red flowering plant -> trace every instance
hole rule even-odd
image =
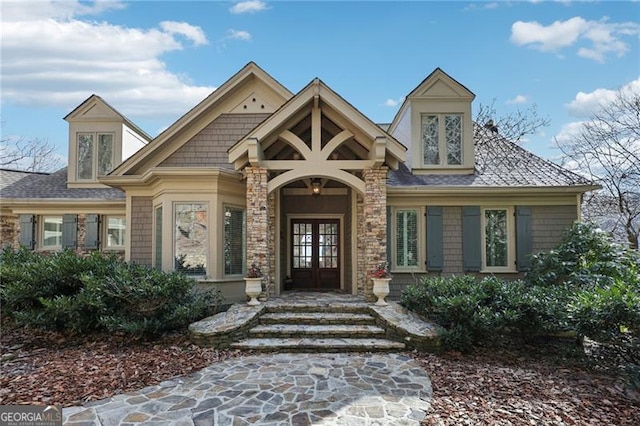
[[[391,278],[392,276],[388,268],[388,264],[387,262],[383,262],[378,265],[376,269],[372,272],[372,278]]]
[[[247,278],[261,278],[263,275],[260,268],[254,263],[253,263],[247,272],[245,276]]]

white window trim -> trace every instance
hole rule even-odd
[[[444,167],[451,168],[460,168],[465,166],[465,145],[464,140],[465,114],[461,112],[451,112],[449,113],[420,113],[420,120],[420,162],[424,168],[440,168]],[[438,164],[424,164],[424,143],[422,131],[422,122],[425,116],[438,116],[438,147],[440,160]],[[455,115],[460,116],[461,124],[460,154],[461,160],[460,164],[449,164],[446,139],[445,116]]]
[[[62,251],[62,235],[61,238],[61,244],[53,246],[44,246],[45,236],[45,219],[50,218],[59,218],[61,222],[61,233],[63,229],[63,215],[44,215],[39,217],[39,223],[37,227],[38,233],[38,239],[37,237],[38,245],[38,249],[44,251]]]
[[[98,155],[99,137],[102,135],[112,135],[112,171],[116,166],[116,134],[113,132],[76,132],[75,148],[76,152],[75,165],[76,172],[75,173],[75,178],[77,182],[95,182],[101,175],[98,174]],[[80,178],[79,175],[80,168],[78,163],[80,150],[79,149],[79,143],[81,135],[92,135],[93,137],[92,173],[92,178]]]
[[[514,210],[514,206],[483,206],[481,209],[481,242],[482,266],[481,273],[510,273],[517,272],[515,261],[516,257],[515,223]],[[485,212],[488,210],[505,210],[507,217],[507,267],[488,267],[486,264],[486,234],[485,230],[486,226]]]
[[[392,219],[391,220],[391,229],[389,233],[391,237],[391,242],[387,241],[388,249],[391,249],[391,263],[389,266],[393,272],[413,272],[425,270],[424,259],[424,245],[425,245],[423,228],[424,224],[424,208],[421,206],[396,206],[391,208]],[[408,211],[411,210],[416,211],[417,217],[417,264],[414,266],[400,266],[396,264],[397,256],[397,242],[395,230],[397,229],[397,217],[396,215],[398,211]]]
[[[101,223],[100,237],[102,238],[102,242],[101,246],[104,251],[120,251],[125,250],[126,244],[126,239],[127,235],[126,230],[127,227],[125,215],[103,215],[101,218]],[[123,219],[125,223],[125,245],[119,245],[109,246],[108,243],[109,239],[108,228],[108,222],[109,218],[116,218]]]

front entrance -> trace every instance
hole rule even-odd
[[[291,224],[291,275],[294,289],[325,290],[340,288],[340,219],[292,219]]]

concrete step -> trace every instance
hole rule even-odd
[[[332,338],[326,339],[304,338],[276,338],[272,339],[264,338],[251,338],[230,344],[233,349],[250,350],[269,352],[273,351],[288,352],[342,352],[346,351],[359,352],[396,351],[405,349],[405,344],[384,339],[359,338],[355,339],[351,338],[346,338],[338,339]]]
[[[269,338],[369,338],[383,337],[385,334],[385,329],[372,325],[355,325],[337,324],[323,325],[293,324],[270,324],[266,325],[259,325],[249,330],[250,337]]]
[[[271,313],[263,314],[260,318],[260,324],[308,324],[315,325],[338,324],[348,324],[375,325],[375,318],[369,314],[365,314],[342,312],[281,312],[277,313]]]

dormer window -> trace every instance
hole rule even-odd
[[[115,162],[114,137],[114,133],[79,133],[77,141],[77,180],[96,180],[98,176],[103,176],[109,173],[113,169]]]
[[[458,165],[462,165],[462,148],[463,144],[462,121],[462,114],[421,114],[421,133],[423,152],[423,164],[427,166]]]

